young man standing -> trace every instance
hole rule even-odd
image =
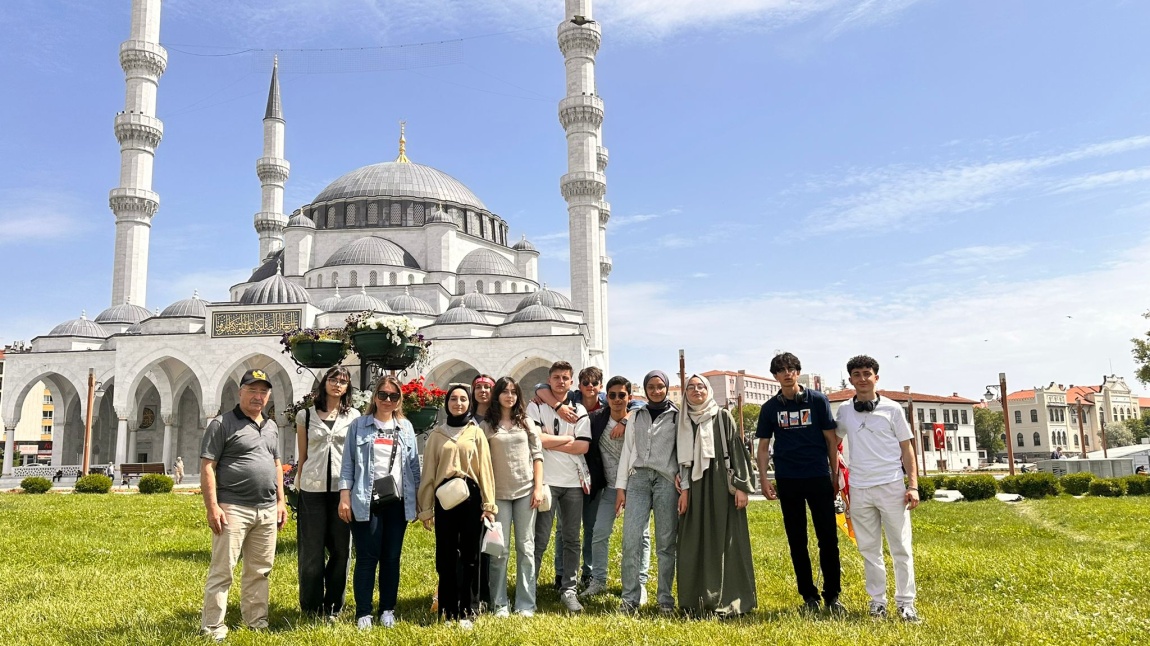
[[[283,526],[287,516],[283,487],[283,475],[278,448],[278,427],[273,420],[264,418],[262,412],[270,396],[272,386],[263,370],[248,370],[240,380],[239,404],[210,423],[203,437],[201,451],[202,493],[212,534],[211,561],[205,588],[201,627],[203,634],[221,642],[228,633],[225,617],[228,593],[233,580],[233,569],[242,555],[241,614],[243,623],[251,629],[266,629],[268,625],[269,576],[274,561],[277,530]]]
[[[590,490],[590,476],[584,456],[589,450],[590,435],[589,424],[585,409],[579,404],[573,405],[578,419],[573,423],[561,419],[554,408],[533,401],[527,408],[527,415],[538,425],[544,458],[543,465],[544,481],[550,488],[552,495],[552,509],[547,512],[539,512],[536,517],[535,550],[536,563],[540,563],[549,542],[556,508],[562,525],[561,538],[557,539],[556,552],[562,551],[562,578],[560,582],[560,600],[568,611],[580,613],[583,609],[576,595],[580,550],[580,532],[585,490]],[[568,362],[560,361],[551,365],[548,381],[553,397],[560,401],[566,401],[574,370]]]
[[[857,393],[851,401],[840,406],[837,417],[837,435],[847,439],[851,477],[850,510],[859,550],[864,560],[866,591],[870,597],[869,612],[872,617],[886,617],[886,574],[882,551],[882,537],[885,533],[895,571],[895,600],[900,619],[914,623],[920,622],[914,603],[916,594],[910,513],[919,503],[917,484],[917,467],[912,440],[913,435],[900,405],[879,395],[876,390],[879,368],[878,361],[868,356],[861,355],[848,360],[847,367],[850,382]]]
[[[770,370],[781,386],[780,393],[762,405],[756,433],[759,441],[757,461],[764,495],[771,500],[779,500],[798,590],[803,599],[802,611],[815,612],[819,611],[819,592],[813,580],[808,548],[806,510],[808,506],[818,543],[820,567],[824,584],[822,596],[827,610],[834,614],[845,614],[845,608],[839,599],[841,588],[841,574],[834,502],[837,492],[837,450],[836,425],[826,396],[820,392],[801,388],[798,382],[802,363],[790,352],[777,355],[771,361]],[[774,438],[775,485],[766,477],[770,442]]]

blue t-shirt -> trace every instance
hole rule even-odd
[[[830,471],[824,431],[834,431],[837,425],[825,394],[805,388],[794,400],[785,400],[780,394],[771,398],[762,406],[758,422],[756,436],[761,439],[775,438],[773,453],[776,477],[791,478],[806,478],[829,477]]]

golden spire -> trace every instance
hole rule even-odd
[[[401,132],[399,142],[399,154],[396,160],[399,163],[410,163],[410,161],[406,155],[405,121],[400,121]]]

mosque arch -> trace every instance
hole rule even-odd
[[[479,375],[480,371],[467,361],[459,359],[452,359],[441,364],[430,370],[427,375],[426,382],[435,384],[441,388],[445,388],[449,383],[465,383],[469,385],[474,378]]]

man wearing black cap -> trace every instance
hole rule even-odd
[[[287,521],[277,424],[261,415],[271,394],[272,384],[263,370],[248,370],[241,379],[237,406],[211,422],[205,432],[201,449],[201,481],[208,522],[212,532],[212,558],[206,583],[201,624],[202,632],[220,642],[226,637],[225,611],[235,565],[242,555],[241,614],[243,623],[251,629],[266,629],[268,625],[269,576],[274,560],[277,531]]]

